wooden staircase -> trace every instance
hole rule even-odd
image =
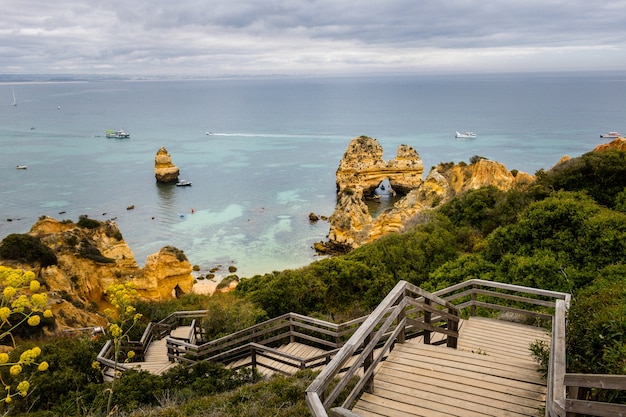
[[[178,364],[169,361],[167,354],[166,339],[154,340],[150,345],[145,354],[144,361],[138,362],[131,362],[126,364],[128,367],[149,372],[156,375],[159,375]],[[191,329],[191,326],[180,326],[172,331],[171,335],[177,337],[184,337],[188,335]]]
[[[364,393],[353,409],[359,416],[436,416],[483,417],[488,416],[507,417],[538,416],[540,408],[545,405],[546,382],[541,378],[536,363],[530,355],[529,345],[536,340],[549,341],[549,336],[544,329],[496,320],[474,317],[469,320],[461,321],[458,349],[420,344],[418,340],[396,345],[376,374],[373,393]]]

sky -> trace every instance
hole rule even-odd
[[[296,75],[348,75],[383,74],[626,70],[626,0],[57,0],[1,0],[0,8],[0,74],[95,74],[202,77]]]

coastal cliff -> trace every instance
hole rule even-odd
[[[361,136],[351,140],[336,172],[337,202],[335,210],[329,219],[330,227],[328,241],[316,244],[316,249],[320,252],[347,252],[360,246],[374,241],[387,234],[402,231],[409,221],[422,212],[446,202],[465,191],[486,186],[493,186],[505,190],[534,181],[534,176],[520,172],[514,174],[500,163],[477,157],[469,165],[465,163],[442,163],[432,169],[423,180],[423,163],[417,152],[408,145],[399,145],[395,159],[386,162],[382,159],[383,149],[375,138]],[[392,206],[373,218],[366,203],[366,199],[380,199],[380,190],[385,187],[384,191],[400,198]]]
[[[31,229],[28,234],[40,240],[56,257],[56,264],[42,267],[12,260],[0,260],[0,264],[26,270],[33,270],[38,276],[47,292],[55,317],[57,328],[61,330],[79,327],[104,326],[107,320],[99,313],[108,306],[106,299],[105,292],[109,285],[131,281],[141,298],[148,300],[164,300],[174,298],[175,294],[190,293],[193,286],[192,267],[182,252],[176,248],[166,247],[156,254],[148,256],[144,269],[139,267],[131,250],[124,240],[115,222],[111,221],[100,222],[82,217],[78,223],[43,217]]]

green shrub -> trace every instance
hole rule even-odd
[[[26,234],[10,234],[4,238],[0,244],[0,258],[7,260],[13,260],[25,263],[34,264],[38,264],[43,267],[54,265],[58,263],[57,257],[52,250],[42,243],[39,238]]]
[[[80,227],[88,229],[94,229],[99,227],[102,223],[99,221],[92,219],[89,218],[85,215],[81,215],[77,224]]]

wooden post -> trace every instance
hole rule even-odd
[[[458,321],[456,320],[449,319],[448,318],[447,323],[448,330],[453,331],[458,333]],[[458,337],[456,336],[448,336],[447,339],[447,347],[455,348],[456,350],[458,342]],[[447,312],[453,315],[455,315],[458,319],[458,312],[455,310],[449,308]]]
[[[406,326],[403,325],[403,326],[398,335],[396,339],[396,342],[401,344],[405,343],[406,331]],[[398,314],[396,323],[399,326],[403,320],[405,318],[406,314],[404,309],[402,309]]]
[[[470,310],[470,314],[473,318],[476,314],[476,307],[474,303],[477,301],[477,296],[475,292],[473,292],[472,292],[471,296],[472,304]],[[472,290],[474,291],[477,289],[477,285],[473,284],[475,285],[472,285]]]
[[[251,365],[253,370],[256,370],[257,368],[256,351],[255,347],[254,349],[253,347],[251,350]]]
[[[365,357],[363,367],[363,372],[366,373],[373,364],[373,350]],[[364,385],[364,391],[370,393],[374,393],[374,374],[372,373]],[[368,346],[371,341],[371,334],[368,334],[364,341],[364,348]]]
[[[431,325],[432,314],[430,311],[424,310],[424,323],[428,325]],[[431,331],[425,329],[424,332],[424,344],[431,344]],[[431,304],[431,300],[426,298],[423,303],[427,305],[428,306],[432,305]]]

